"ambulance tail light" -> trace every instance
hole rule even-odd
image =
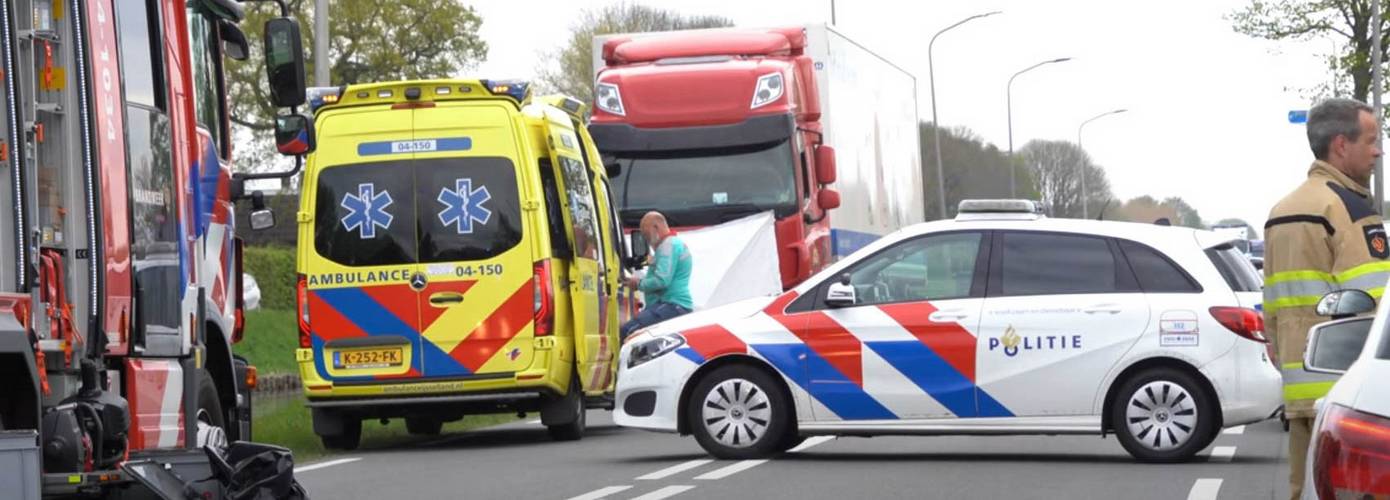
[[[1216,320],[1229,330],[1244,338],[1261,343],[1269,343],[1264,334],[1264,323],[1262,315],[1257,311],[1253,309],[1237,307],[1212,307],[1208,311]]]
[[[533,304],[535,328],[534,336],[546,336],[554,334],[554,298],[552,286],[550,264],[548,260],[535,262],[533,270]]]
[[[297,312],[297,318],[299,337],[299,346],[302,348],[308,348],[312,347],[310,335],[310,327],[309,306],[307,286],[307,281],[305,276],[301,274],[297,278],[296,292]]]
[[[1390,495],[1390,419],[1354,410],[1340,405],[1330,404],[1315,435],[1313,465],[1313,477],[1318,498],[1384,498]]]

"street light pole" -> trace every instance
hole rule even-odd
[[[928,54],[929,68],[930,95],[932,110],[932,120],[935,139],[935,151],[939,209],[941,219],[947,218],[947,213],[944,186],[944,173],[941,151],[940,130],[941,126],[937,114],[937,105],[935,96],[934,77],[934,69],[932,51],[937,37],[944,33],[969,21],[1001,13],[1001,11],[990,12],[974,15],[957,22],[937,32],[930,40]]]
[[[1382,67],[1383,53],[1381,42],[1381,13],[1379,0],[1372,0],[1371,11],[1373,48],[1372,53],[1372,66],[1373,70],[1372,83],[1374,117],[1377,124],[1376,137],[1378,146],[1382,141],[1384,127],[1381,124],[1384,113],[1382,105],[1382,91],[1383,71]],[[1375,210],[1377,214],[1383,214],[1384,206],[1383,160],[1377,156],[1375,163],[1373,175],[1374,183],[1373,190],[1375,202]]]
[[[1081,183],[1082,219],[1089,219],[1088,208],[1088,195],[1086,179],[1087,170],[1084,160],[1079,165]],[[1091,122],[1107,116],[1126,112],[1127,109],[1122,108],[1102,113],[1084,121],[1078,126],[1077,137],[1077,147],[1080,153],[1084,154],[1084,150],[1081,145],[1082,139],[1082,132],[1085,126]]]
[[[330,70],[328,61],[329,19],[329,0],[317,0],[315,4],[315,26],[314,57],[315,69],[314,74],[315,86],[330,86]]]
[[[1023,74],[1044,65],[1070,61],[1071,57],[1065,57],[1056,59],[1040,62],[1019,71],[1011,76],[1006,87],[1006,103],[1008,118],[1009,163],[1010,173],[1010,198],[1016,197],[1016,167],[1014,164],[1014,150],[1012,130],[1011,89],[1014,79]]]

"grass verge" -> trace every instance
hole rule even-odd
[[[313,433],[310,412],[300,394],[289,397],[272,399],[266,398],[257,400],[253,422],[253,437],[255,441],[286,447],[293,451],[296,464],[303,464],[339,452],[324,449],[318,436]],[[441,436],[410,436],[406,430],[403,419],[393,419],[385,427],[375,420],[364,421],[361,450],[406,446],[440,439],[450,433],[455,433],[518,421],[514,414],[468,416],[460,421],[445,424]]]
[[[242,341],[234,345],[233,349],[235,353],[245,357],[257,368],[260,375],[284,374],[293,374],[298,372],[295,359],[295,350],[298,346],[298,334],[293,311],[287,310],[259,309],[245,312],[245,331]]]

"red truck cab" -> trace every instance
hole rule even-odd
[[[803,27],[764,30],[712,30],[615,37],[602,43],[603,67],[598,74],[590,132],[607,162],[616,162],[621,170],[611,184],[626,227],[634,227],[646,211],[660,210],[677,229],[704,227],[767,211],[773,211],[782,288],[792,288],[831,262],[829,212],[839,206],[839,193],[825,185],[835,182],[834,151],[824,140],[814,62],[805,52],[807,40]]]

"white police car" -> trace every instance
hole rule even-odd
[[[957,219],[918,224],[886,236],[780,296],[752,299],[686,315],[639,332],[622,348],[615,420],[623,426],[693,435],[708,452],[719,458],[763,457],[782,451],[813,435],[1116,434],[1127,451],[1142,461],[1185,460],[1209,445],[1221,428],[1268,419],[1281,405],[1281,380],[1262,332],[1260,278],[1228,238],[1206,231],[1125,223],[1052,219],[1040,216],[1031,201],[964,201]]]

